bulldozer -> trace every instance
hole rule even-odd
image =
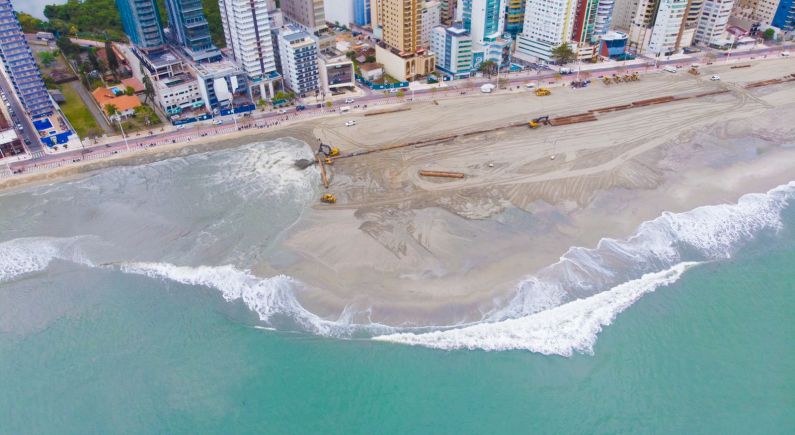
[[[543,88],[538,88],[535,92],[536,95],[539,96],[546,96],[551,95],[551,91],[549,89],[545,88],[541,87]]]
[[[610,85],[612,82],[611,78],[606,76],[603,79],[603,83],[606,85]]]
[[[529,127],[534,129],[539,127],[542,125],[549,125],[549,116],[547,115],[548,116],[544,116],[533,119],[532,120],[528,122]]]
[[[688,72],[693,75],[696,76],[700,75],[700,71],[695,67],[691,67]]]
[[[636,72],[634,72],[630,77],[632,81],[638,81],[640,78],[638,73]]]
[[[325,193],[321,198],[321,202],[329,204],[335,204],[336,202],[336,196],[332,194],[328,193]]]

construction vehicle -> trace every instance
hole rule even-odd
[[[606,76],[603,79],[603,83],[606,85],[610,85],[612,82],[611,78]]]
[[[321,202],[329,204],[333,204],[336,203],[336,199],[335,195],[329,193],[325,194],[321,197]]]
[[[693,75],[697,76],[700,75],[700,71],[695,67],[691,67],[688,72]]]
[[[547,96],[551,95],[551,91],[548,89],[543,87],[536,90],[535,93],[538,96]]]
[[[638,81],[640,78],[638,73],[636,72],[634,72],[630,77],[632,81]]]
[[[532,128],[537,128],[542,125],[549,125],[549,116],[547,115],[548,116],[544,116],[537,118],[536,118],[528,122],[529,127]]]
[[[317,153],[323,155],[327,157],[333,157],[339,155],[339,149],[336,147],[332,147],[328,145],[321,143],[320,144]]]
[[[584,80],[576,80],[571,82],[571,86],[575,88],[583,88],[587,87],[590,83],[590,79],[586,79]]]

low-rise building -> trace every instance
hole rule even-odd
[[[437,69],[456,78],[469,76],[472,69],[473,53],[472,38],[466,30],[460,27],[448,27],[438,26],[433,29],[431,40],[431,49],[436,56],[436,65]]]
[[[198,81],[192,76],[188,74],[181,75],[161,80],[155,82],[155,89],[156,101],[159,107],[166,113],[171,115],[180,113],[185,110],[195,109],[205,106],[199,87]]]
[[[345,56],[345,54],[333,48],[328,48],[321,51],[318,59],[319,75],[321,86],[321,91],[327,93],[333,93],[343,88],[351,88],[355,87],[355,75],[353,62]]]
[[[136,107],[143,105],[138,97],[127,95],[120,91],[112,88],[97,88],[91,93],[98,105],[109,119],[125,118],[134,115]],[[111,105],[114,109],[113,111],[110,109]]]
[[[359,69],[362,77],[366,80],[371,82],[379,80],[383,77],[384,72],[383,68],[380,64],[374,63],[367,63],[359,65]]]

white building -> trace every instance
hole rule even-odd
[[[697,44],[709,44],[715,41],[723,40],[727,25],[732,11],[734,0],[706,0],[703,4],[701,13],[696,30],[694,39]]]
[[[334,48],[328,48],[319,52],[318,61],[319,76],[321,87],[321,91],[328,94],[341,90],[341,88],[351,88],[355,87],[355,77],[354,64],[344,53]]]
[[[183,110],[201,107],[205,105],[202,95],[199,89],[199,83],[195,78],[187,74],[159,80],[154,83],[155,91],[156,101],[163,111],[167,113],[178,113]]]
[[[505,28],[505,15],[506,7],[505,0],[458,0],[458,5],[456,11],[456,19],[462,22],[464,27],[470,34],[474,43],[480,45],[484,45],[487,41],[492,41],[501,36]]]
[[[433,29],[441,24],[441,3],[436,0],[431,0],[422,2],[420,22],[420,46],[426,48],[430,47],[431,41],[431,34]]]
[[[264,97],[273,95],[273,88],[272,81],[277,78],[275,61],[271,39],[268,5],[267,0],[219,0],[220,13],[227,46],[233,58],[243,69],[252,83],[259,88],[259,94]]]
[[[432,30],[431,45],[431,49],[436,56],[436,66],[438,70],[456,77],[464,77],[469,76],[472,68],[473,54],[473,45],[472,38],[465,29],[453,27],[446,28],[442,26],[438,26]]]
[[[525,11],[523,30],[517,37],[516,56],[530,61],[541,60],[547,62],[552,60],[551,53],[553,49],[564,43],[570,43],[577,4],[577,0],[527,0]]]
[[[326,21],[345,26],[349,26],[355,21],[354,6],[354,0],[324,0],[323,2]]]
[[[313,95],[320,90],[318,59],[318,42],[308,33],[293,27],[285,27],[279,31],[278,39],[283,79],[287,87],[300,96]]]
[[[651,54],[662,55],[673,53],[678,48],[677,45],[680,30],[687,11],[688,0],[660,0],[659,5],[646,52]]]

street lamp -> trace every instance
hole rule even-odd
[[[121,132],[124,140],[127,152],[131,151],[130,150],[128,140],[124,132],[123,127],[121,121],[121,117],[117,115],[116,119],[120,127]]]

